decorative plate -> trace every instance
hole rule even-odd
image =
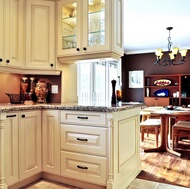
[[[154,84],[158,86],[166,86],[171,84],[171,81],[167,79],[161,79],[154,81]]]
[[[162,97],[166,97],[170,94],[169,93],[168,89],[163,89],[159,90],[155,92],[154,93],[155,96]]]

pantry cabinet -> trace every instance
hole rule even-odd
[[[25,19],[24,13],[25,15],[24,9],[25,1],[23,0],[0,0],[0,23],[1,27],[0,34],[0,66],[4,66],[9,68],[10,70],[13,66],[15,68],[19,68],[23,66],[24,64],[24,41],[25,32],[24,25],[24,17]]]
[[[60,118],[60,111],[56,110],[43,110],[43,113],[42,118],[43,116],[42,123],[42,134],[43,154],[43,171],[46,172],[58,175],[60,175]]]
[[[55,1],[43,0],[27,0],[26,7],[26,50],[27,48],[26,55],[26,68],[31,69],[54,70],[56,69],[55,40]]]
[[[60,62],[66,63],[72,61],[84,59],[99,58],[107,58],[111,57],[119,59],[122,54],[123,56],[123,50],[122,13],[122,0],[95,0],[97,1],[85,0],[82,1],[78,0],[59,0],[58,5],[58,58]]]
[[[7,165],[5,170],[5,174],[6,180],[7,185],[11,185],[19,181],[19,172],[18,174],[19,167],[18,162],[19,156],[18,149],[19,149],[18,145],[19,141],[18,132],[19,129],[18,124],[18,113],[14,112],[10,113],[8,113],[6,114],[6,118],[4,121],[5,136],[7,136],[3,139],[5,139],[5,165]]]
[[[41,121],[41,110],[27,110],[29,111],[19,112],[19,163],[19,172],[20,180],[22,180],[29,177],[41,172]]]

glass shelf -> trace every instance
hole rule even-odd
[[[62,40],[62,49],[69,49],[76,48],[76,35],[72,35],[72,36],[63,37]]]

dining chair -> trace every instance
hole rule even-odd
[[[172,148],[174,149],[175,147],[179,142],[182,138],[190,138],[190,117],[178,117],[177,119],[176,117],[176,122],[172,127]]]
[[[148,138],[149,134],[155,134],[156,136],[156,147],[158,147],[158,141],[160,132],[161,120],[160,118],[150,118],[146,120],[141,122],[140,124],[141,138],[142,143],[144,140],[144,135],[146,132]]]

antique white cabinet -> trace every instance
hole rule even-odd
[[[19,176],[18,169],[19,171],[18,158],[18,148],[19,150],[18,143],[19,139],[18,134],[18,113],[14,112],[10,113],[8,113],[6,114],[6,118],[4,121],[5,128],[4,126],[5,132],[5,163],[6,167],[5,171],[6,181],[7,185],[11,185],[19,181]]]
[[[122,6],[122,0],[99,0],[95,1],[87,0],[58,0],[58,56],[59,61],[65,63],[76,60],[98,58],[120,58],[123,54],[123,46],[122,17],[123,13]]]
[[[9,67],[10,70],[12,68],[10,67],[15,67],[19,68],[23,66],[24,64],[24,34],[24,5],[25,1],[23,0],[0,0],[0,23],[1,27],[0,34],[0,66],[4,66]]]
[[[70,111],[62,110],[61,113],[61,176],[71,179],[77,180],[92,184],[91,186],[83,185],[82,188],[95,188],[100,189],[104,188],[111,189],[125,189],[130,183],[139,173],[141,170],[139,143],[140,143],[140,135],[139,116],[140,108],[135,108],[124,111],[116,112],[104,112],[82,111]]]
[[[60,175],[60,118],[59,120],[60,115],[60,111],[58,110],[43,110],[42,119],[42,135],[43,159],[43,171],[45,172],[52,173],[58,175]]]
[[[55,1],[43,0],[27,0],[26,5],[26,60],[26,68],[31,69],[40,69],[55,70],[56,66],[55,53]]]
[[[22,180],[29,177],[41,172],[41,110],[30,110],[26,111],[20,111],[19,114],[19,165],[19,172],[20,180]]]

